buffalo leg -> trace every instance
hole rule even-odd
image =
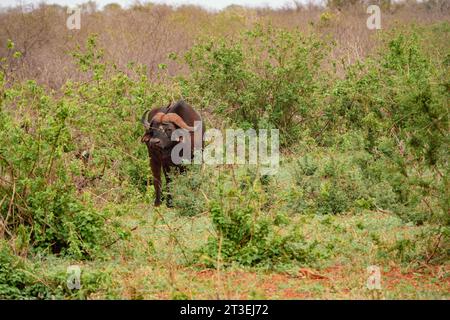
[[[166,183],[166,191],[165,189],[166,195],[166,201],[167,207],[173,207],[172,194],[171,196],[170,189],[170,184],[171,180],[170,175],[170,167],[168,166],[164,166],[163,169],[165,177]]]
[[[151,162],[151,168],[153,176],[153,182],[156,195],[155,201],[153,205],[158,206],[161,204],[161,163],[158,161],[152,159]]]

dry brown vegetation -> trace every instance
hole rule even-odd
[[[154,74],[159,63],[167,63],[171,75],[186,72],[183,67],[167,59],[169,53],[183,53],[195,43],[198,38],[210,35],[235,35],[240,31],[256,24],[268,24],[289,29],[298,28],[304,32],[318,32],[324,35],[330,35],[337,43],[332,56],[336,60],[351,63],[366,56],[374,46],[376,32],[366,28],[367,6],[359,4],[349,5],[352,1],[331,1],[327,7],[313,5],[299,5],[295,8],[276,10],[266,8],[250,9],[238,6],[231,6],[219,12],[211,12],[196,6],[186,5],[176,8],[165,5],[141,4],[125,9],[116,4],[110,4],[100,11],[92,1],[82,6],[81,30],[68,30],[66,26],[67,8],[56,5],[38,5],[31,11],[23,7],[7,8],[0,12],[0,56],[8,56],[7,39],[13,40],[16,49],[22,53],[22,58],[9,61],[9,68],[14,69],[15,77],[36,79],[39,83],[55,89],[60,87],[67,79],[81,77],[68,52],[79,46],[83,47],[89,34],[98,34],[99,47],[104,48],[107,60],[111,60],[124,69],[129,62],[147,65],[150,75]],[[397,24],[416,22],[422,24],[450,19],[450,5],[447,1],[434,1],[419,4],[410,1],[389,5],[384,1],[380,1],[382,6],[382,29],[386,30]]]

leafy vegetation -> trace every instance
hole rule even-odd
[[[245,32],[239,38],[229,40],[225,38],[210,40],[195,46],[186,54],[186,60],[192,71],[193,86],[201,98],[201,104],[215,106],[214,110],[242,128],[279,128],[282,132],[282,143],[287,144],[297,140],[302,129],[295,122],[309,114],[315,112],[316,106],[315,95],[319,85],[317,77],[321,61],[325,52],[325,44],[312,35],[308,37],[297,31],[287,31],[270,27],[257,26],[253,29]]]
[[[270,268],[279,263],[288,263],[292,261],[307,262],[313,259],[313,248],[315,243],[310,244],[306,243],[299,230],[286,230],[288,220],[281,213],[271,214],[268,209],[270,198],[261,184],[259,179],[246,174],[233,181],[226,181],[231,178],[221,175],[216,180],[214,199],[209,199],[209,213],[217,235],[210,237],[202,252],[202,259],[206,259],[206,263],[213,266],[219,263],[226,263],[236,262],[245,266],[266,266]]]
[[[342,37],[329,31],[345,22],[333,8],[339,8],[347,15],[354,7],[332,0],[309,30],[294,29],[264,15],[254,23],[245,22],[252,12],[205,14],[201,21],[184,25],[202,37],[177,52],[167,51],[168,58],[155,59],[154,65],[114,60],[100,35],[91,34],[68,53],[77,74],[55,87],[23,74],[20,66],[28,54],[11,39],[5,42],[0,68],[0,299],[175,298],[371,298],[365,287],[367,265],[380,265],[387,282],[382,294],[388,298],[448,298],[450,218],[448,188],[450,27],[448,22],[391,27],[371,38],[375,48],[356,59],[336,58],[343,46]],[[263,176],[254,165],[193,166],[182,174],[173,174],[171,186],[174,208],[152,207],[154,194],[146,147],[139,142],[143,130],[139,120],[145,110],[182,98],[201,111],[208,128],[280,129],[282,159],[276,176]],[[73,291],[67,287],[67,266],[81,266],[81,288]],[[125,10],[111,6],[108,14],[150,14],[159,6]],[[229,32],[198,32],[196,25],[228,26]],[[167,15],[175,26],[186,13],[172,9]],[[236,278],[243,279],[245,288],[236,284]],[[410,278],[419,274],[419,279],[413,283]],[[280,11],[279,15],[299,14]]]

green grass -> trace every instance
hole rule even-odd
[[[69,264],[80,264],[84,273],[100,272],[110,274],[110,284],[98,287],[85,298],[156,299],[172,299],[181,293],[189,299],[248,298],[296,299],[300,298],[321,299],[371,299],[371,292],[366,288],[367,266],[376,265],[382,269],[382,296],[387,299],[449,299],[450,269],[448,264],[418,271],[411,266],[404,265],[394,259],[381,257],[379,253],[394,245],[398,239],[412,237],[424,227],[403,227],[399,218],[373,212],[365,212],[355,216],[344,215],[323,217],[319,216],[300,216],[292,222],[301,225],[308,239],[318,240],[323,248],[333,245],[333,251],[315,263],[305,267],[327,277],[327,279],[310,279],[302,277],[298,272],[298,266],[286,266],[280,270],[268,270],[235,266],[222,270],[206,269],[200,265],[185,265],[185,260],[180,247],[189,253],[205,243],[211,228],[204,217],[187,218],[178,216],[169,210],[162,210],[167,224],[162,223],[159,219],[156,223],[150,222],[155,214],[142,209],[141,214],[149,221],[140,225],[128,241],[115,244],[107,253],[108,257],[105,261],[82,262],[64,259],[53,259],[39,262],[42,270],[49,274],[58,271],[62,273]],[[369,236],[371,232],[380,235],[381,246],[374,243]],[[82,277],[82,292],[88,286]],[[363,230],[357,225],[362,222],[367,226]],[[179,244],[173,239],[173,235],[182,240]],[[136,222],[140,217],[127,222]],[[174,231],[170,231],[167,223]]]
[[[216,233],[207,212],[190,217],[180,215],[176,209],[169,209],[164,206],[157,208],[136,202],[127,206],[127,213],[119,217],[122,223],[133,229],[128,239],[118,241],[105,249],[103,258],[92,261],[82,261],[53,257],[41,259],[34,257],[30,261],[39,266],[41,277],[53,279],[58,275],[60,279],[59,287],[64,287],[64,273],[68,265],[78,264],[82,267],[81,290],[60,289],[66,298],[107,299],[111,298],[128,299],[241,299],[371,299],[375,298],[394,299],[449,299],[450,267],[448,262],[435,266],[427,266],[414,259],[415,255],[422,251],[427,242],[418,237],[431,226],[425,225],[419,226],[405,223],[396,215],[375,211],[365,210],[334,215],[320,215],[313,213],[290,212],[288,216],[290,227],[298,226],[308,243],[316,241],[317,245],[314,249],[314,261],[306,264],[295,262],[278,265],[273,269],[262,267],[248,267],[232,264],[226,267],[210,268],[194,259],[195,253],[207,243],[208,237]],[[382,291],[376,295],[366,288],[367,270],[368,265],[378,265],[382,271]],[[272,189],[281,190],[290,183],[284,170],[280,172]],[[409,239],[415,243],[399,250],[398,243]]]

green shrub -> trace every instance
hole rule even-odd
[[[447,151],[449,143],[448,128],[448,111],[449,91],[445,89],[448,82],[448,66],[445,56],[439,55],[425,47],[426,38],[448,37],[449,31],[448,24],[443,23],[440,28],[413,28],[409,30],[395,30],[385,35],[385,44],[379,54],[370,59],[349,68],[346,79],[338,81],[333,91],[336,102],[328,107],[337,109],[333,123],[338,124],[341,131],[343,125],[349,130],[354,130],[363,134],[366,148],[372,158],[364,163],[361,169],[371,186],[382,185],[387,187],[385,196],[375,187],[377,205],[391,209],[406,221],[412,221],[419,224],[427,221],[444,224],[448,223],[440,218],[448,207],[441,201],[447,197],[440,187],[445,179],[443,172],[448,166]],[[431,198],[436,200],[432,210],[430,203]]]
[[[19,299],[38,298],[42,299],[47,298],[51,298],[51,294],[48,289],[43,283],[39,282],[35,275],[34,270],[22,259],[13,254],[11,249],[6,242],[0,240],[0,299]]]
[[[326,183],[322,185],[319,195],[317,199],[317,212],[320,214],[336,214],[344,212],[348,209],[348,204],[349,200],[344,192],[340,189],[338,185],[334,183]]]
[[[4,233],[13,236],[19,229],[27,235],[34,248],[47,249],[54,253],[68,253],[78,257],[94,255],[112,232],[104,224],[110,217],[95,209],[87,196],[79,198],[66,163],[74,163],[68,153],[74,148],[66,122],[70,112],[66,105],[59,104],[53,105],[34,83],[30,82],[19,89],[22,96],[37,95],[41,102],[35,109],[31,105],[21,120],[17,121],[11,115],[1,110],[0,139],[3,143],[0,147],[0,197],[1,201],[0,212],[4,225]]]
[[[0,299],[87,299],[93,293],[99,294],[103,292],[106,298],[114,298],[114,284],[109,270],[91,270],[82,268],[80,276],[80,288],[69,289],[67,283],[69,274],[67,272],[66,268],[57,266],[57,269],[47,270],[38,264],[17,256],[5,241],[0,241]]]
[[[201,97],[199,104],[206,107],[213,106],[213,111],[228,119],[243,128],[280,128],[282,146],[297,142],[302,133],[300,121],[313,116],[317,103],[317,94],[319,90],[318,72],[326,47],[318,38],[305,36],[298,31],[288,31],[271,27],[258,26],[251,30],[243,32],[239,38],[231,40],[226,38],[208,40],[195,46],[187,53],[186,60],[192,72],[192,85],[186,88],[188,95]]]
[[[173,196],[173,205],[181,216],[188,216],[190,217],[207,211],[206,205],[205,194],[209,194],[207,183],[211,178],[206,171],[195,165],[192,165],[187,167],[187,172],[175,175],[174,180],[170,185],[171,192]]]
[[[141,176],[131,176],[131,182],[142,189],[142,176],[148,175],[148,164],[145,171],[141,162],[147,162],[145,157],[139,162],[130,161],[130,154],[137,153],[145,154],[143,149],[137,147],[130,151],[127,146],[134,146],[133,136],[138,136],[136,114],[130,114],[128,98],[123,96],[124,90],[130,83],[123,74],[117,73],[109,79],[99,61],[89,67],[98,71],[95,84],[68,82],[63,89],[64,95],[47,94],[44,89],[33,81],[1,85],[2,97],[0,103],[0,187],[0,214],[4,223],[2,234],[14,239],[19,230],[28,240],[31,248],[61,254],[68,254],[80,258],[92,257],[102,252],[102,246],[115,237],[115,232],[123,233],[120,226],[114,222],[113,211],[95,207],[90,193],[83,192],[86,187],[107,180],[105,172],[117,165],[118,159],[123,161],[125,170],[113,178],[116,185],[122,186],[121,175],[137,172],[132,166],[138,166],[141,170]],[[122,126],[116,124],[131,115],[134,121]],[[119,139],[124,139],[114,148],[110,148]],[[88,50],[94,50],[91,42]]]
[[[212,223],[216,231],[217,235],[210,237],[206,246],[200,250],[201,261],[211,266],[221,263],[227,265],[234,262],[246,266],[263,266],[271,268],[282,263],[297,262],[304,263],[312,261],[313,255],[314,243],[308,245],[298,229],[286,231],[286,216],[282,217],[280,214],[274,215],[262,210],[267,199],[258,178],[253,181],[252,185],[244,189],[238,188],[233,184],[249,179],[245,174],[236,181],[230,181],[221,175],[215,185],[217,192],[214,197],[209,203],[209,211]]]
[[[296,185],[290,190],[289,204],[291,208],[298,212],[302,212],[307,211],[322,214],[336,214],[345,212],[351,209],[371,209],[373,206],[373,201],[368,188],[367,184],[360,169],[352,163],[353,158],[342,160],[338,160],[334,159],[335,155],[327,155],[313,156],[322,159],[313,161],[309,160],[312,156],[306,156],[293,163],[293,176]]]
[[[318,168],[317,164],[307,155],[298,160],[298,167],[300,172],[297,173],[297,170],[296,173],[296,177],[299,177],[299,174],[309,176],[315,175],[314,174]],[[294,170],[296,170],[297,169],[295,167]]]

